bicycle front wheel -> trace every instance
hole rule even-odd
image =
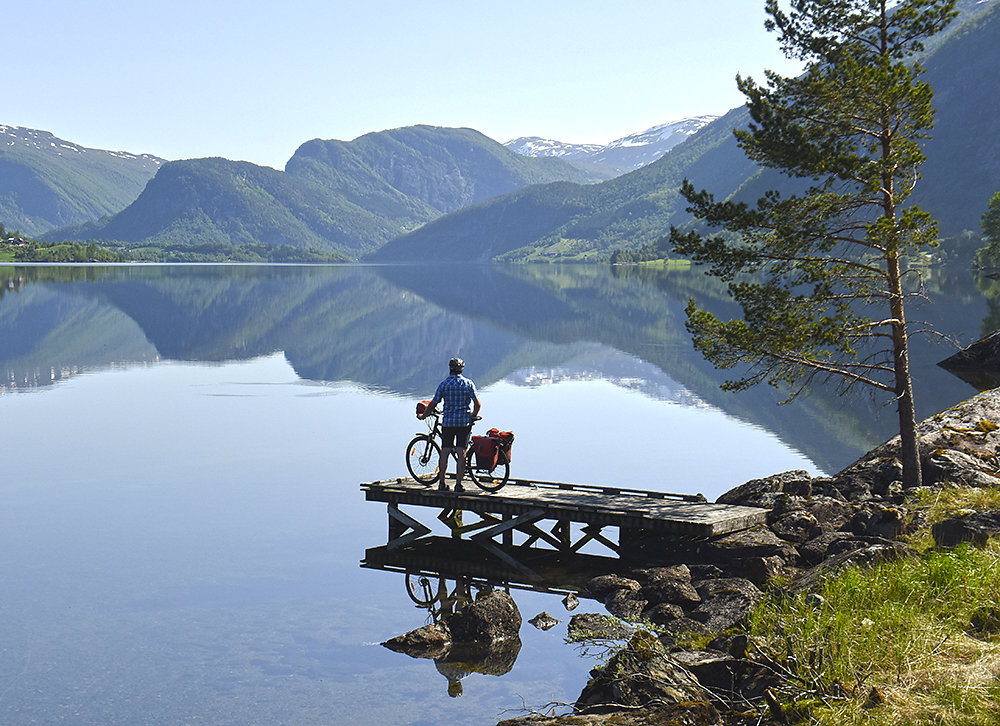
[[[440,446],[429,435],[418,435],[408,443],[406,454],[406,462],[408,471],[415,480],[429,486],[437,481],[439,473],[440,453]]]
[[[466,469],[471,479],[477,486],[486,491],[495,492],[502,488],[508,482],[509,472],[509,463],[497,464],[495,468],[490,471],[483,469],[476,469],[474,452],[471,448],[467,454]]]
[[[447,596],[447,590],[446,583],[443,577],[437,575],[437,583],[433,581],[432,576],[415,574],[407,571],[405,580],[407,592],[412,601],[419,607],[428,608],[435,602],[444,600]]]

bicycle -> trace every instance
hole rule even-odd
[[[428,433],[417,434],[407,445],[406,456],[407,469],[413,478],[427,487],[439,481],[441,447],[437,440],[441,439],[440,413],[434,410],[428,412],[424,420],[428,422]],[[474,484],[485,491],[496,492],[507,483],[509,475],[509,461],[497,461],[493,468],[478,467],[471,436],[466,450],[453,449],[452,454],[458,462],[458,456],[465,456],[465,470]],[[478,416],[473,422],[478,421]]]

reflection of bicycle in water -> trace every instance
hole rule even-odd
[[[441,449],[439,442],[441,436],[440,413],[436,410],[428,413],[424,420],[428,422],[428,433],[417,434],[407,445],[406,460],[408,471],[415,480],[428,486],[437,482],[439,477]],[[451,454],[457,459],[461,456],[465,457],[465,470],[475,485],[486,491],[493,492],[500,490],[507,482],[509,475],[509,447],[498,446],[497,458],[484,461],[475,454],[474,437],[470,436],[468,445],[466,450],[455,448]]]
[[[444,615],[450,615],[472,602],[473,597],[469,581],[462,579],[457,579],[454,588],[450,593],[447,581],[443,576],[422,574],[407,572],[406,577],[406,592],[417,607],[428,610],[433,620],[437,621]]]

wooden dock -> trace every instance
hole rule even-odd
[[[432,529],[401,509],[402,506],[440,509],[437,519],[448,527],[452,538],[468,538],[509,565],[524,570],[517,553],[538,546],[573,555],[590,543],[598,543],[623,559],[642,549],[651,539],[667,543],[709,539],[764,523],[767,509],[709,503],[700,495],[686,495],[633,489],[513,479],[497,493],[484,492],[469,482],[464,492],[439,491],[407,477],[361,484],[367,500],[386,503],[389,520],[387,551],[406,546],[432,534]],[[617,529],[617,542],[612,534],[604,532],[607,527]],[[465,514],[476,516],[478,521],[467,524]]]

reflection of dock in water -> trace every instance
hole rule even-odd
[[[466,582],[478,588],[493,586],[502,583],[505,587],[564,595],[569,593],[580,594],[587,582],[595,576],[627,571],[627,567],[617,558],[583,554],[565,554],[550,549],[534,548],[513,550],[510,554],[517,559],[520,567],[513,566],[503,559],[486,556],[479,545],[467,540],[436,536],[427,536],[417,540],[408,546],[390,549],[384,546],[367,549],[361,566],[366,568]]]
[[[451,537],[476,543],[480,561],[484,550],[523,576],[542,578],[529,561],[540,556],[543,563],[547,553],[577,556],[585,545],[600,545],[621,560],[634,561],[655,541],[657,547],[695,540],[707,540],[765,522],[766,509],[709,503],[701,495],[685,495],[623,488],[513,480],[497,493],[486,493],[471,485],[465,492],[441,491],[407,478],[361,484],[368,501],[386,502],[389,528],[387,546],[368,551],[366,562],[374,551],[389,553],[405,547],[409,553],[426,552],[429,559],[435,550],[431,528],[402,510],[402,506],[440,509],[437,518],[449,528]],[[466,523],[467,515],[473,515],[478,521]]]

